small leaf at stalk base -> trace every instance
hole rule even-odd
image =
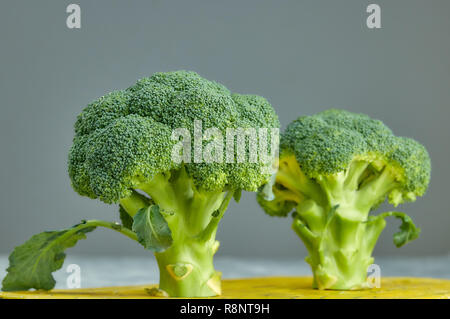
[[[141,208],[134,217],[134,221],[131,229],[136,232],[139,243],[143,245],[147,249],[156,252],[161,252],[171,246],[173,241],[170,229],[166,221],[161,213],[158,205],[151,205],[145,208]]]
[[[61,268],[67,255],[63,252],[68,248],[72,247],[81,239],[86,239],[85,234],[94,230],[96,226],[88,226],[75,231],[72,229],[86,223],[82,222],[69,229],[58,231],[49,231],[37,234],[33,236],[23,244],[15,248],[9,257],[10,266],[6,269],[8,273],[3,280],[2,291],[8,291],[27,290],[31,288],[47,290],[54,288],[56,282],[52,275],[53,272]]]
[[[169,295],[165,291],[158,288],[144,288],[144,289],[148,295],[155,297],[169,297]]]
[[[123,226],[129,229],[132,229],[133,219],[125,210],[122,206],[123,205],[119,205],[120,220],[121,220]]]

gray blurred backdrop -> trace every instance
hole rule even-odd
[[[183,69],[193,70],[205,77],[222,83],[232,91],[262,95],[270,101],[278,112],[283,128],[298,115],[309,115],[331,107],[366,113],[385,122],[397,135],[410,136],[425,144],[431,155],[433,167],[431,186],[425,197],[402,207],[422,229],[421,238],[400,249],[394,247],[391,236],[399,224],[391,219],[376,248],[375,255],[434,255],[448,253],[450,245],[449,180],[450,102],[450,1],[381,1],[377,0],[329,1],[124,1],[80,1],[82,23],[80,31],[66,28],[66,7],[71,1],[16,1],[0,2],[0,155],[0,253],[7,253],[37,232],[70,226],[84,218],[118,220],[117,208],[77,195],[71,188],[66,165],[76,115],[92,100],[112,90],[129,87],[138,79],[156,72]],[[290,227],[290,219],[269,218],[257,207],[254,193],[246,193],[240,205],[232,204],[220,225],[221,255],[304,258],[306,251]],[[69,252],[73,253],[149,255],[141,247],[114,232],[99,230]],[[382,30],[369,30],[366,26],[366,6],[373,1],[381,6]]]

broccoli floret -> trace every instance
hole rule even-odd
[[[196,133],[196,122],[200,122],[203,129],[213,128],[225,138],[229,129],[275,129],[279,128],[278,118],[271,105],[261,96],[233,94],[222,85],[205,79],[193,72],[179,71],[164,73],[157,73],[148,78],[142,79],[128,89],[112,92],[89,104],[79,115],[75,124],[75,134],[69,154],[68,169],[73,188],[81,195],[98,199],[109,204],[119,204],[122,223],[120,231],[155,252],[160,272],[160,293],[181,297],[201,297],[221,294],[220,273],[213,268],[213,257],[220,244],[215,238],[218,224],[224,213],[231,198],[239,200],[241,191],[255,191],[270,179],[272,161],[237,161],[237,152],[232,153],[233,161],[221,160],[210,162],[193,160],[175,161],[173,155],[175,145],[181,142],[179,138],[174,138],[173,133],[178,129],[185,129],[194,140]],[[49,243],[54,248],[53,254],[61,257],[61,249],[74,245],[77,240],[84,238],[83,229],[91,230],[99,225],[118,230],[114,225],[90,221],[69,230],[38,237],[41,242],[57,237],[59,244]],[[47,278],[46,285],[19,283],[22,288],[50,289],[55,284],[50,272],[61,267],[63,259],[59,259],[58,264],[40,270]],[[187,147],[192,156],[198,151],[198,147],[206,149],[213,138],[205,138],[201,132],[200,145],[194,141]],[[10,268],[11,272],[23,269],[15,257]],[[15,256],[21,255],[32,243],[28,242],[17,249]],[[16,285],[12,275],[7,280],[6,289],[15,289]],[[251,144],[247,143],[243,149],[250,158]]]
[[[370,212],[387,199],[394,207],[405,202],[415,201],[416,197],[424,195],[430,179],[430,158],[425,148],[417,142],[408,138],[394,136],[391,130],[380,121],[372,119],[366,115],[353,113],[342,110],[328,110],[312,116],[300,117],[292,122],[281,136],[279,166],[274,180],[260,189],[257,196],[257,200],[266,213],[272,216],[288,216],[293,209],[293,228],[305,244],[309,254],[306,261],[311,265],[314,277],[314,287],[321,289],[357,289],[366,287],[367,267],[374,262],[371,254],[379,235],[385,226],[385,217],[394,216],[402,220],[401,231],[394,236],[394,242],[398,247],[416,238],[420,231],[404,213],[391,212],[369,217]]]

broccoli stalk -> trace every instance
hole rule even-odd
[[[321,190],[316,193],[324,195],[317,202],[311,199],[300,201],[296,208],[293,220],[292,227],[304,243],[309,253],[306,260],[312,268],[314,276],[313,287],[328,288],[347,290],[367,287],[366,283],[367,269],[373,262],[372,252],[379,236],[386,225],[384,218],[387,214],[385,213],[374,219],[368,220],[370,211],[373,205],[385,198],[387,193],[395,187],[395,181],[387,171],[381,172],[368,183],[358,190],[358,185],[364,171],[369,163],[364,161],[354,161],[346,174],[339,174],[323,177],[317,181],[317,185]],[[307,193],[312,191],[306,184],[301,182],[305,180],[304,175],[293,185],[299,193]],[[283,174],[281,172],[279,182],[283,185]],[[412,235],[404,242],[414,239]]]
[[[397,248],[418,237],[420,231],[408,216],[400,212],[388,212],[373,216],[369,213],[387,198],[395,206],[405,201],[414,201],[417,195],[422,195],[428,184],[430,167],[428,155],[421,145],[409,139],[395,137],[381,122],[373,120],[365,116],[342,111],[329,110],[310,117],[303,117],[293,122],[282,136],[281,153],[278,171],[274,180],[261,189],[257,197],[260,204],[270,216],[286,216],[294,208],[292,228],[304,243],[309,254],[306,260],[311,266],[314,278],[312,287],[324,289],[349,290],[367,288],[366,280],[368,267],[373,263],[372,253],[378,238],[386,224],[385,217],[392,216],[401,219],[402,224],[399,232],[394,235],[394,242]]]
[[[220,272],[215,271],[213,264],[213,257],[219,247],[219,243],[215,238],[218,224],[226,209],[231,198],[232,193],[228,192],[224,198],[222,194],[216,194],[211,196],[195,195],[192,198],[192,203],[191,207],[186,207],[183,212],[179,212],[180,218],[173,216],[167,219],[170,228],[176,229],[175,227],[181,228],[185,232],[178,232],[174,239],[172,246],[163,252],[155,254],[160,270],[160,289],[164,290],[170,295],[186,296],[192,294],[200,296],[213,296],[221,294]],[[217,202],[221,205],[215,210]],[[212,216],[206,219],[203,216]]]
[[[213,257],[219,247],[219,243],[215,238],[218,225],[233,195],[233,191],[223,192],[219,191],[213,192],[198,191],[184,169],[170,174],[160,174],[150,181],[136,186],[149,195],[154,202],[160,207],[161,212],[171,231],[172,237],[172,243],[166,250],[154,253],[160,270],[160,281],[159,288],[171,296],[213,296],[221,293],[220,272],[215,271],[213,264]],[[121,201],[121,205],[133,218],[142,205],[146,204],[142,197],[137,194]]]

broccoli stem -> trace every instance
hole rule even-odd
[[[219,246],[219,242],[215,240],[218,224],[224,213],[233,195],[233,190],[227,192],[221,191],[210,192],[196,189],[191,178],[186,174],[185,169],[178,171],[156,176],[149,182],[140,184],[138,188],[147,193],[150,197],[159,207],[171,231],[173,241],[171,246],[162,252],[155,253],[160,272],[160,279],[159,288],[172,297],[205,297],[219,295],[221,292],[220,273],[214,270],[213,257]]]
[[[160,281],[159,288],[167,292],[169,296],[178,297],[204,297],[220,295],[221,291],[220,272],[215,271],[213,264],[213,257],[219,246],[219,242],[215,240],[215,236],[219,222],[225,211],[232,196],[233,192],[228,192],[217,210],[211,212],[211,199],[202,198],[201,200],[194,198],[195,205],[193,205],[193,209],[199,208],[203,206],[198,202],[206,202],[208,206],[201,211],[189,209],[183,213],[184,218],[177,218],[177,211],[174,218],[167,217],[168,225],[172,230],[177,229],[176,233],[173,232],[173,243],[166,251],[159,253],[155,253],[160,272]],[[204,217],[195,219],[185,217],[191,217],[200,215],[199,213],[210,215],[210,221],[203,230],[196,234],[192,232],[192,228],[199,229],[198,225],[192,225],[196,222],[203,224]]]
[[[135,217],[134,216],[140,209],[148,206],[149,204],[149,200],[143,195],[133,190],[131,195],[128,197],[124,198],[120,200],[120,204],[131,217]]]
[[[367,165],[363,162],[357,162],[345,173],[340,173],[328,176],[322,176],[316,180],[327,200],[319,202],[311,198],[302,201],[297,205],[292,227],[304,243],[310,255],[306,258],[312,269],[314,278],[313,287],[321,289],[327,289],[346,290],[366,288],[367,267],[373,263],[372,252],[378,238],[385,226],[384,215],[379,218],[368,220],[370,210],[382,200],[395,184],[394,179],[388,170],[384,169],[377,175],[371,175],[369,181],[361,184],[360,179]],[[297,187],[305,194],[303,183]],[[357,189],[357,185],[363,186]]]
[[[223,216],[233,195],[233,192],[229,191],[222,202],[218,210],[214,212],[217,214],[212,216],[213,217],[208,224],[204,229],[198,236],[201,240],[206,241],[211,240],[209,239],[214,239],[215,237],[219,222]]]
[[[220,295],[221,291],[220,277],[220,273],[215,271],[213,264],[213,257],[217,247],[216,241],[212,240],[204,242],[195,238],[186,238],[182,241],[177,239],[168,249],[161,253],[155,253],[160,272],[160,277],[159,288],[164,291],[170,296],[175,297],[204,297]]]
[[[294,219],[292,227],[304,243],[308,251],[309,255],[305,260],[309,263],[312,269],[314,278],[313,287],[321,289],[349,290],[354,289],[362,289],[367,287],[366,283],[367,269],[373,262],[371,255],[376,242],[385,225],[384,219],[380,219],[370,224],[363,221],[347,218],[348,215],[356,215],[353,207],[337,207],[335,211],[327,219],[319,233],[313,232],[307,225],[306,219],[312,218],[302,218],[306,213],[312,215],[316,212],[310,210],[304,211],[302,215],[298,214]],[[360,212],[362,216],[367,212]]]

